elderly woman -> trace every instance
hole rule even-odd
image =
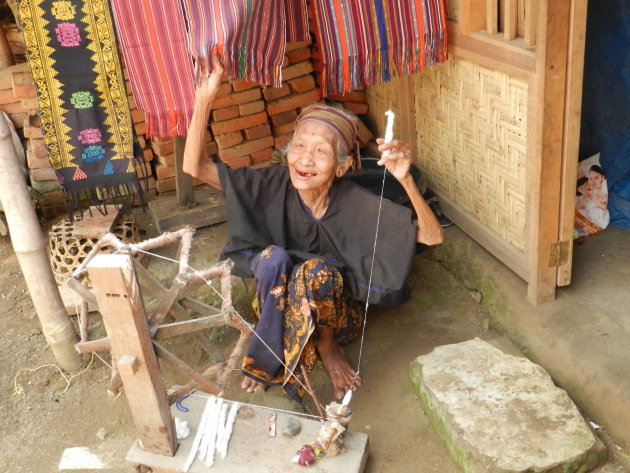
[[[295,132],[287,150],[287,166],[232,169],[205,156],[204,137],[212,102],[221,81],[222,68],[215,54],[213,72],[197,89],[195,106],[184,158],[184,171],[223,191],[228,205],[229,240],[222,255],[235,261],[234,274],[245,277],[255,277],[259,322],[243,362],[243,388],[251,392],[280,384],[295,399],[301,399],[304,393],[303,373],[309,373],[319,355],[330,377],[334,397],[339,398],[362,382],[347,361],[342,346],[357,337],[363,324],[363,310],[359,301],[391,306],[404,302],[408,296],[406,280],[411,270],[416,242],[435,246],[443,241],[443,232],[433,213],[420,194],[410,173],[411,154],[407,145],[395,140],[386,144],[379,138],[380,162],[405,188],[415,211],[385,200],[380,210],[380,198],[350,181],[338,179],[352,168],[359,169],[356,120],[344,111],[319,104],[306,108],[297,118]],[[380,213],[380,231],[377,239],[375,232]]]

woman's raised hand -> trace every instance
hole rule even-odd
[[[202,69],[202,78],[198,86],[197,90],[202,90],[205,92],[212,92],[216,93],[221,83],[224,70],[223,66],[220,61],[219,56],[215,49],[212,53],[212,70],[210,74],[207,74],[207,70]]]
[[[384,165],[389,172],[398,180],[401,181],[410,175],[410,168],[412,160],[411,151],[407,144],[398,140],[393,140],[386,144],[382,138],[377,138],[378,148],[381,153],[381,157],[377,164],[380,165]]]

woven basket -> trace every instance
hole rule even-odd
[[[72,273],[84,260],[98,242],[98,238],[80,238],[74,235],[74,223],[65,217],[49,230],[49,242],[50,262],[57,285],[65,285],[65,282]],[[141,241],[137,225],[132,215],[123,215],[117,219],[112,227],[111,232],[124,243],[137,243]],[[111,248],[105,247],[102,252],[110,254]]]

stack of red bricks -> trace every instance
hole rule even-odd
[[[27,63],[21,63],[6,68],[0,71],[0,110],[6,112],[19,134],[25,138],[27,165],[31,185],[34,190],[33,195],[39,206],[45,207],[61,205],[64,199],[61,189],[57,183],[55,174],[48,160],[38,113],[38,107],[35,88],[30,67]]]
[[[214,101],[210,125],[218,147],[218,157],[232,167],[267,164],[274,150],[283,146],[287,143],[292,133],[295,119],[301,108],[320,100],[320,93],[316,86],[312,73],[311,54],[308,42],[288,44],[282,73],[283,85],[279,88],[268,87],[263,89],[254,83],[243,81],[223,82]]]
[[[175,141],[174,137],[151,138],[150,148],[155,156],[153,163],[155,175],[157,182],[156,187],[159,194],[176,191],[176,181],[175,177],[176,173]],[[215,155],[217,152],[217,145],[213,140],[211,134],[207,132],[206,139],[206,146],[208,155]],[[193,186],[203,185],[203,181],[193,178]]]

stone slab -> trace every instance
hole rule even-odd
[[[183,208],[179,205],[177,195],[160,196],[148,203],[156,227],[159,232],[173,231],[188,225],[199,228],[227,221],[227,209],[225,201],[219,191],[206,187],[194,189],[195,203],[194,207],[188,208]]]
[[[568,473],[588,471],[605,462],[607,455],[604,445],[593,433],[565,391],[555,386],[549,375],[544,369],[525,358],[505,354],[485,341],[475,339],[460,343],[436,347],[433,352],[419,357],[411,363],[410,371],[412,383],[426,412],[454,460],[465,473],[540,472]]]
[[[213,466],[208,467],[196,457],[188,473],[285,473],[289,472],[346,473],[363,473],[368,455],[368,438],[366,434],[349,430],[345,434],[346,453],[333,457],[326,457],[307,468],[291,463],[295,453],[301,446],[314,440],[322,424],[318,421],[283,412],[277,412],[277,433],[275,437],[269,437],[269,414],[275,411],[250,405],[242,405],[237,416],[225,459],[216,453]],[[192,434],[185,439],[181,440],[175,456],[171,457],[146,452],[139,447],[137,440],[127,454],[127,461],[130,467],[141,465],[149,466],[155,473],[180,473],[191,449],[197,430],[206,399],[200,396],[190,396],[183,403],[189,412],[180,412],[175,405],[171,408],[172,415],[188,422]],[[289,417],[293,417],[299,420],[301,427],[300,433],[291,439],[280,434],[281,428]]]

